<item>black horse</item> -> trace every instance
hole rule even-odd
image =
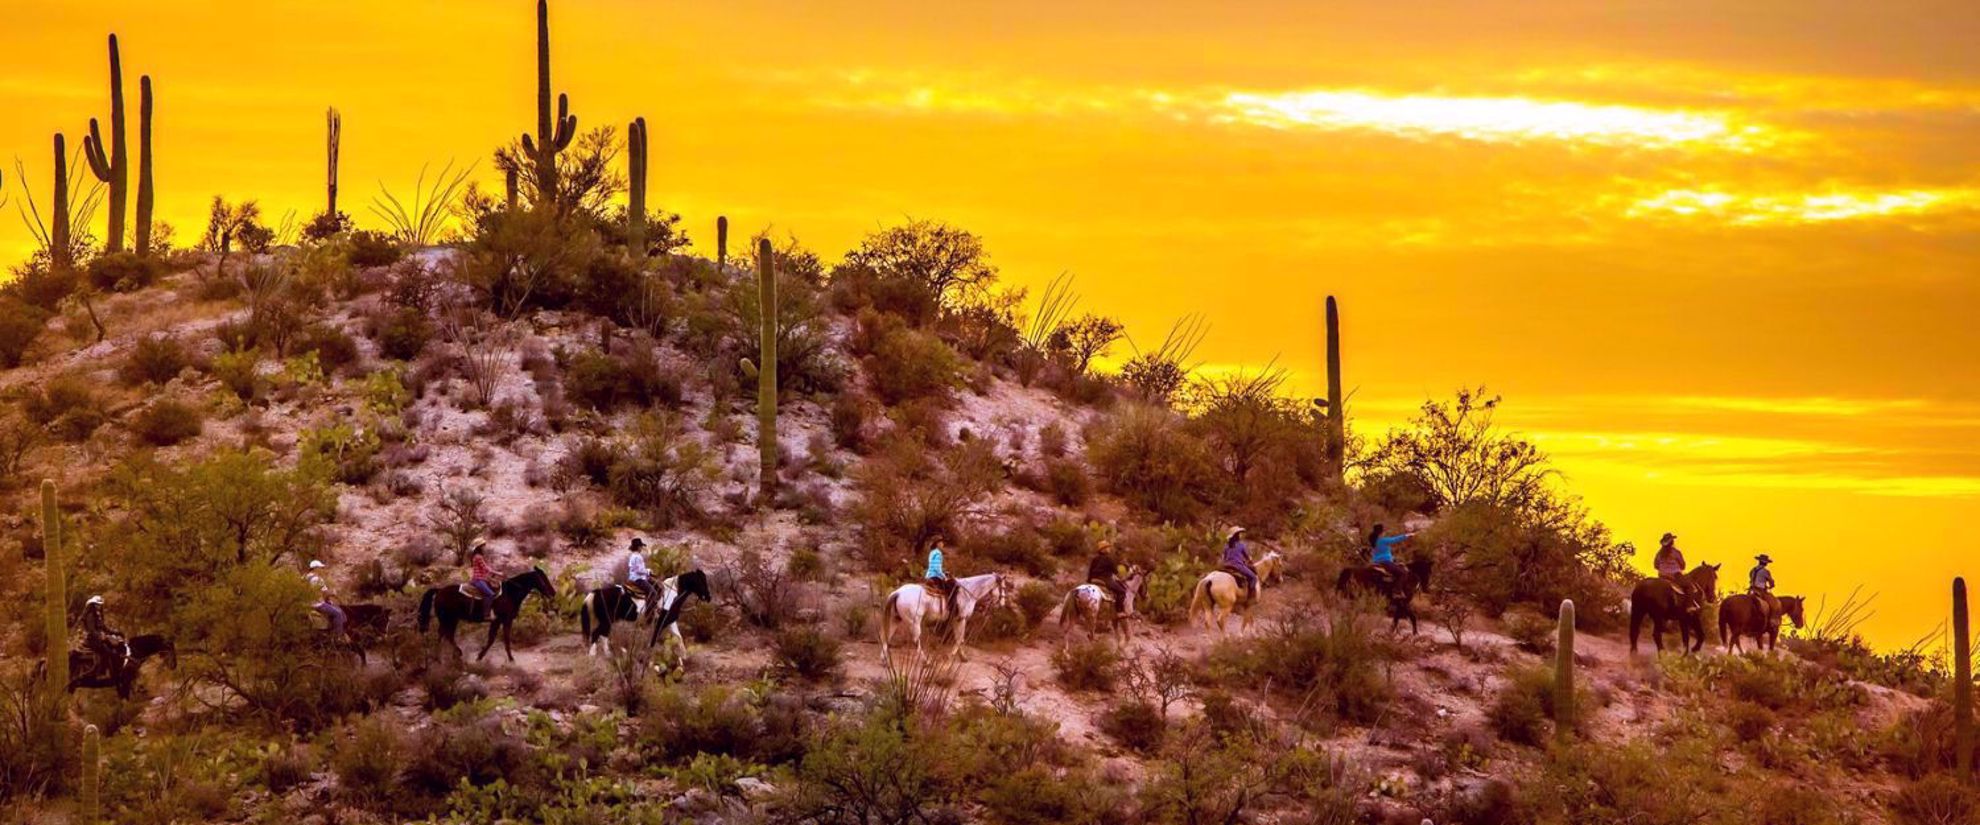
[[[1351,566],[1343,569],[1337,580],[1337,593],[1344,596],[1349,593],[1351,584],[1382,597],[1388,602],[1388,612],[1392,619],[1391,632],[1395,631],[1404,617],[1411,621],[1412,635],[1418,632],[1418,618],[1412,606],[1414,595],[1429,590],[1433,565],[1429,559],[1416,559],[1404,565],[1400,575],[1396,575],[1388,568],[1374,564]]]
[[[456,628],[460,622],[490,622],[488,638],[476,657],[478,661],[486,656],[499,632],[508,658],[513,663],[514,658],[510,643],[510,630],[526,598],[533,592],[541,592],[546,599],[555,599],[554,587],[548,575],[538,566],[529,571],[510,577],[502,583],[490,606],[483,610],[480,598],[462,593],[460,585],[451,584],[427,589],[421,598],[418,617],[418,631],[426,632],[430,619],[438,616],[440,639],[454,647],[457,657],[463,655],[455,639]]]
[[[601,642],[607,655],[611,654],[610,638],[613,622],[631,622],[653,617],[655,626],[649,644],[659,641],[659,633],[675,624],[688,595],[695,595],[706,601],[712,599],[706,574],[698,569],[659,581],[660,597],[656,600],[641,599],[638,591],[627,586],[614,584],[596,589],[587,594],[581,614],[581,627],[588,652],[594,654]],[[673,635],[678,639],[680,634],[676,628]]]
[[[92,655],[82,651],[69,651],[69,671],[74,674],[64,690],[72,692],[78,688],[115,688],[120,699],[129,699],[144,661],[156,656],[163,655],[169,668],[177,669],[176,650],[172,642],[164,636],[156,634],[145,634],[129,638],[126,643],[127,655],[113,668],[99,668]]]
[[[1630,599],[1630,653],[1636,654],[1641,627],[1645,617],[1651,620],[1651,634],[1657,650],[1663,651],[1662,638],[1666,622],[1674,622],[1679,626],[1681,650],[1691,654],[1701,649],[1707,637],[1702,618],[1702,604],[1695,604],[1670,580],[1659,577],[1642,579],[1633,589]],[[1704,605],[1717,601],[1717,581],[1718,565],[1701,564],[1682,576],[1694,591],[1705,596]]]

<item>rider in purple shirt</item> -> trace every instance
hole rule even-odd
[[[1251,563],[1247,546],[1243,540],[1244,528],[1234,526],[1227,531],[1227,544],[1222,555],[1222,564],[1232,570],[1240,579],[1245,588],[1245,595],[1250,598],[1256,598],[1257,592],[1258,576]]]

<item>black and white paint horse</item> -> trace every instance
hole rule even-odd
[[[651,643],[657,643],[661,632],[666,631],[676,647],[682,662],[686,662],[686,645],[679,629],[678,617],[690,594],[708,602],[712,598],[706,573],[694,570],[659,582],[660,595],[657,601],[644,598],[641,590],[624,585],[614,584],[592,590],[585,596],[581,612],[581,627],[589,655],[597,655],[601,647],[606,656],[611,656],[611,633],[614,622],[638,622],[651,618],[654,623]]]

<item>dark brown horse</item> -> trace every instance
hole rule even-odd
[[[1352,566],[1343,569],[1337,580],[1337,594],[1347,595],[1351,584],[1358,586],[1364,590],[1381,596],[1388,602],[1388,612],[1392,619],[1392,632],[1397,629],[1401,620],[1406,618],[1411,622],[1412,634],[1417,632],[1418,620],[1412,605],[1414,595],[1429,590],[1433,564],[1429,559],[1416,559],[1404,565],[1401,575],[1394,575],[1386,568],[1372,564]]]
[[[366,647],[375,643],[384,636],[389,626],[390,608],[382,605],[362,603],[339,605],[345,614],[345,640],[332,640],[333,643],[341,642],[357,655],[361,664],[368,663]]]
[[[555,599],[554,588],[548,575],[539,566],[511,577],[503,582],[490,606],[484,611],[480,606],[481,599],[461,592],[460,585],[451,584],[427,589],[421,598],[418,617],[418,630],[426,633],[430,619],[438,616],[440,638],[454,648],[458,657],[463,655],[455,639],[456,626],[462,622],[490,622],[488,637],[476,660],[484,659],[499,633],[509,661],[514,662],[510,641],[510,630],[526,599],[533,592],[540,592],[546,599]]]
[[[1652,621],[1652,637],[1658,651],[1663,651],[1662,636],[1666,622],[1675,622],[1679,627],[1681,648],[1690,653],[1702,649],[1706,636],[1701,616],[1702,606],[1692,606],[1674,582],[1661,578],[1648,578],[1640,581],[1633,589],[1630,600],[1630,652],[1636,654],[1642,622],[1647,617]],[[1704,595],[1707,604],[1717,600],[1717,576],[1720,565],[1701,564],[1682,576],[1696,592]]]
[[[1790,596],[1776,597],[1780,611],[1769,616],[1759,597],[1747,593],[1730,596],[1721,602],[1718,617],[1719,630],[1722,647],[1737,653],[1742,635],[1753,637],[1757,649],[1764,643],[1766,650],[1775,649],[1783,616],[1791,620],[1797,629],[1805,628],[1804,597]]]
[[[127,639],[127,654],[110,673],[101,673],[90,654],[79,651],[69,651],[69,672],[83,674],[72,677],[65,690],[72,692],[78,688],[115,688],[120,699],[129,699],[143,663],[153,656],[163,655],[169,667],[177,668],[176,649],[170,640],[158,634],[144,634]]]

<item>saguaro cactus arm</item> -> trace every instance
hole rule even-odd
[[[1576,717],[1574,678],[1575,608],[1572,600],[1563,600],[1560,607],[1558,633],[1554,704],[1557,736],[1565,740],[1573,735]]]
[[[1971,781],[1974,751],[1970,633],[1966,587],[1963,578],[1955,578],[1953,586],[1954,688],[1955,743],[1957,772],[1961,781]]]
[[[1334,296],[1327,296],[1325,307],[1327,386],[1327,401],[1326,456],[1328,471],[1337,483],[1342,481],[1344,470],[1345,442],[1345,413],[1342,386],[1341,348],[1338,304]]]
[[[100,813],[101,766],[100,751],[100,732],[95,724],[86,725],[83,732],[81,762],[81,778],[79,798],[79,820],[86,825],[94,825],[99,821]]]
[[[149,255],[151,250],[151,235],[154,200],[152,133],[154,103],[151,79],[147,74],[140,77],[140,115],[138,177],[135,209],[134,246],[139,255]]]

